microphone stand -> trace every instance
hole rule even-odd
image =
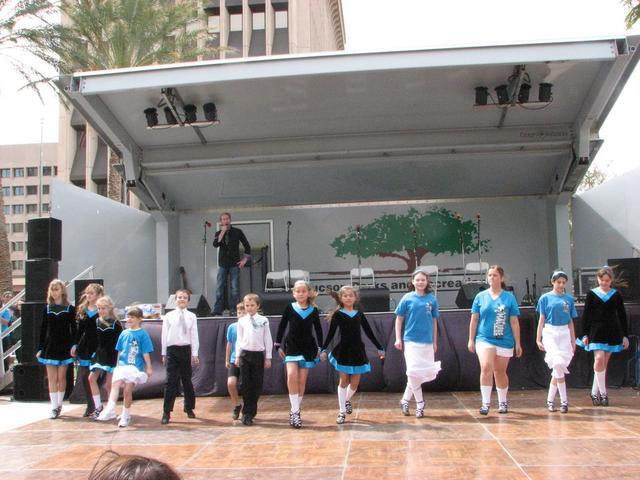
[[[416,270],[420,265],[420,264],[417,252],[417,235],[415,225],[412,231],[413,239],[414,255],[416,263]]]
[[[465,258],[464,234],[462,226],[462,223],[460,214],[456,214],[456,218],[459,222],[458,229],[460,245],[462,257],[463,276],[464,276],[464,272],[466,267]],[[463,282],[464,282],[464,278],[463,277]]]
[[[291,221],[287,221],[287,235],[286,239],[287,261],[287,267],[288,273],[286,289],[288,291],[290,287],[291,281],[291,273],[290,250],[290,228],[292,223]]]
[[[361,264],[361,235],[360,226],[356,226],[357,246],[357,261],[358,261],[357,265],[358,269],[359,284],[361,287],[362,283]]]
[[[206,273],[207,263],[207,258],[206,254],[207,250],[207,229],[210,225],[209,221],[204,220],[203,225],[203,236],[202,240],[203,244],[203,295],[207,298],[207,277]]]
[[[481,247],[480,234],[480,215],[478,214],[476,215],[477,219],[477,245],[478,259],[479,271],[480,281],[481,283],[483,279],[482,274]]]

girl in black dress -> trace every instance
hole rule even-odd
[[[101,297],[104,293],[102,285],[95,283],[91,283],[86,287],[81,296],[79,305],[76,306],[77,334],[76,344],[72,349],[72,353],[76,358],[76,362],[78,367],[76,383],[82,382],[85,392],[87,406],[83,416],[88,417],[92,415],[96,406],[93,401],[91,389],[88,378],[90,365],[95,354],[97,339],[97,334],[96,325],[98,317],[98,310],[96,304],[97,299]]]
[[[340,340],[328,356],[329,362],[339,373],[338,399],[339,403],[339,412],[335,423],[341,424],[345,422],[346,414],[352,414],[352,406],[350,400],[357,390],[361,374],[371,371],[364,344],[361,339],[361,328],[376,347],[380,358],[384,359],[384,350],[382,346],[377,340],[363,312],[355,309],[359,296],[357,290],[351,286],[343,286],[334,297],[339,307],[329,316],[330,328],[326,339],[322,347],[321,360],[327,360],[326,349],[331,342],[338,328],[340,329]]]
[[[47,305],[44,309],[38,350],[36,356],[38,362],[46,366],[49,392],[52,410],[49,418],[54,419],[59,418],[66,387],[66,375],[68,366],[74,362],[71,350],[76,337],[76,323],[73,305],[69,304],[67,297],[67,291],[64,282],[58,279],[53,279],[49,285],[47,295]]]
[[[312,303],[318,294],[307,281],[302,280],[295,282],[292,290],[295,301],[286,307],[279,325],[274,345],[278,350],[280,357],[284,359],[287,373],[287,384],[291,406],[290,417],[290,425],[295,428],[302,428],[300,409],[309,370],[318,363],[320,350],[317,346],[322,344],[322,328],[320,322],[318,308]],[[288,327],[287,335],[281,344],[285,331]],[[311,334],[314,329],[316,338]]]
[[[615,283],[615,277],[611,267],[603,267],[596,273],[598,286],[587,293],[582,319],[583,336],[575,342],[587,351],[594,351],[594,381],[591,396],[593,405],[609,406],[609,401],[606,386],[606,370],[612,353],[621,351],[629,347],[627,318],[623,300],[619,292],[611,286]]]

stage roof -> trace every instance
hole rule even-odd
[[[59,79],[72,103],[123,158],[126,180],[150,209],[179,210],[356,202],[557,194],[574,191],[601,143],[597,132],[638,60],[640,36],[631,36],[544,43],[365,53],[338,53],[210,61],[77,74]],[[172,88],[186,104],[196,104],[200,120],[204,103],[215,102],[220,124],[202,128],[148,129],[143,110],[158,105],[166,88]],[[494,86],[506,84],[515,92],[528,78],[532,85],[529,104],[475,106],[475,86],[486,86],[495,100]],[[552,102],[537,104],[539,83],[552,83]],[[159,123],[166,122],[159,106]]]

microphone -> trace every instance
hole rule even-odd
[[[361,230],[361,225],[356,225],[356,231],[359,233]]]
[[[208,222],[210,221],[205,220],[204,223],[207,228],[211,228],[212,227],[212,223]]]
[[[454,212],[454,218],[458,219],[456,220],[460,220],[462,219],[462,215],[458,212]]]
[[[292,225],[292,222],[291,221],[287,221],[287,225],[290,226]]]
[[[476,213],[476,218],[479,220],[481,217],[479,213]]]

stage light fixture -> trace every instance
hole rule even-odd
[[[519,90],[518,97],[518,103],[525,103],[529,102],[529,100],[531,85],[528,83],[522,83]]]
[[[509,103],[509,99],[508,88],[506,84],[505,84],[495,87],[495,91],[497,95],[498,99],[498,103],[501,105],[504,105]]]
[[[217,110],[216,105],[212,102],[210,102],[203,105],[203,109],[205,117],[206,120],[210,122],[216,122],[218,121]]]
[[[195,123],[197,120],[197,107],[193,104],[189,104],[184,106],[185,119],[185,123],[190,123],[188,124]]]
[[[165,116],[167,124],[174,125],[178,123],[177,119],[176,118],[173,113],[171,108],[167,106],[164,109]]]
[[[478,86],[480,87],[475,87],[475,104],[478,105],[483,106],[487,105],[488,93],[488,88],[483,86]]]
[[[145,108],[144,113],[146,118],[147,126],[150,128],[156,126],[158,123],[158,118],[157,109],[151,107],[146,109]]]
[[[548,83],[540,83],[539,86],[539,102],[551,102],[552,100],[552,84]]]

